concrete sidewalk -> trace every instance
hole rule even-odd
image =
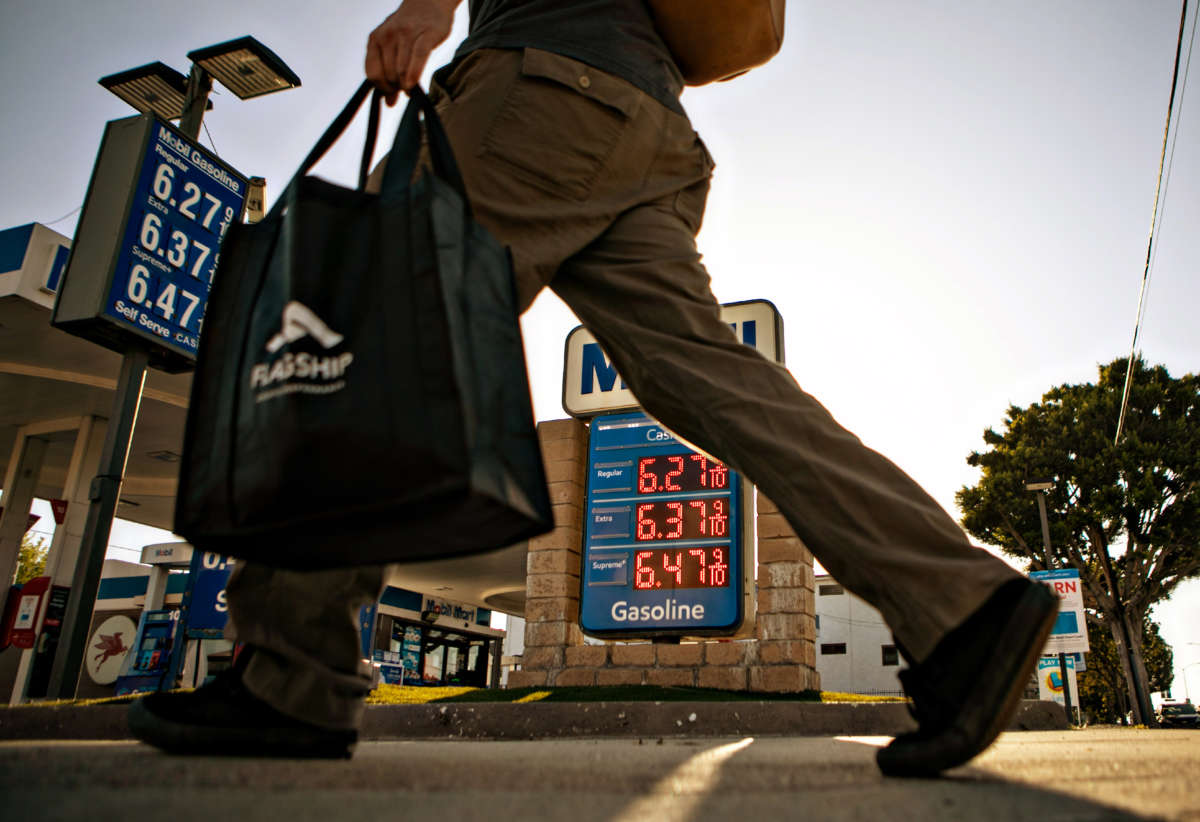
[[[937,779],[893,779],[881,775],[873,758],[886,736],[762,736],[648,739],[638,738],[465,741],[455,739],[362,741],[351,761],[169,756],[139,742],[120,740],[0,740],[0,795],[6,820],[125,822],[129,820],[295,822],[379,822],[383,820],[452,820],[458,822],[769,822],[773,820],[817,820],[821,822],[1010,822],[1016,820],[1123,822],[1146,820],[1193,822],[1200,818],[1194,775],[1200,772],[1200,730],[1088,729],[1004,734],[983,755]]]
[[[916,728],[904,703],[829,703],[772,701],[756,702],[712,702],[438,703],[368,706],[359,737],[364,740],[459,739],[527,740],[534,739],[817,736],[862,735],[893,736]],[[0,708],[0,740],[61,739],[117,740],[130,738],[126,724],[127,704],[26,706]],[[1065,710],[1053,702],[1023,701],[1008,730],[1067,730]]]

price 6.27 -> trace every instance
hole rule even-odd
[[[198,240],[190,239],[184,231],[167,227],[169,234],[164,245],[163,239],[166,232],[162,219],[155,213],[145,213],[139,235],[140,245],[149,252],[165,258],[166,262],[176,269],[186,269],[193,278],[206,282],[211,278],[211,272],[206,272],[205,267],[210,262],[211,248]],[[188,262],[189,248],[192,256],[190,266]]]
[[[157,167],[151,186],[151,192],[156,199],[171,207],[176,207],[180,214],[199,224],[205,229],[222,235],[235,216],[233,206],[225,206],[223,213],[224,220],[214,226],[214,221],[223,206],[222,200],[205,191],[193,181],[185,181],[182,187],[182,197],[177,201],[171,198],[175,188],[175,169],[167,163],[162,163]]]
[[[152,309],[165,319],[185,328],[189,328],[195,314],[197,308],[201,301],[200,297],[169,282],[162,286],[155,299],[151,297],[152,289],[155,283],[153,275],[147,267],[139,263],[132,266],[127,285],[127,296],[134,304]]]

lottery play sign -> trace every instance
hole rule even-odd
[[[1055,570],[1030,572],[1030,578],[1051,588],[1060,597],[1060,610],[1043,654],[1074,653],[1089,652],[1088,637],[1084,611],[1082,587],[1078,569],[1057,569]]]

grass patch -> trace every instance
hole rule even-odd
[[[863,703],[874,703],[903,702],[907,701],[904,697],[892,696],[869,695],[841,692],[821,692],[821,702],[832,703],[854,702]]]
[[[806,691],[797,693],[766,693],[686,687],[646,686],[588,686],[552,688],[536,687],[509,689],[490,689],[467,687],[426,687],[382,684],[367,696],[367,704],[381,705],[468,703],[597,702],[743,702],[790,701],[841,703],[904,702],[901,697],[871,696],[850,693]],[[126,704],[145,694],[134,694],[104,698],[76,700],[36,701],[12,707],[51,707],[115,705]]]
[[[677,702],[783,701],[822,701],[822,693],[811,691],[788,694],[746,692],[684,687],[646,686],[629,686],[492,689],[474,688],[433,688],[382,684],[367,699],[368,704],[485,703],[570,702],[616,702],[639,701]]]
[[[103,705],[114,705],[127,704],[147,694],[137,693],[117,696],[86,699],[34,700],[11,706],[6,705],[1,707],[21,708],[32,707],[42,708],[47,707],[87,707]]]

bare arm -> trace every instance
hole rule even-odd
[[[366,78],[384,93],[388,106],[395,104],[399,91],[410,89],[418,83],[431,52],[448,37],[452,29],[455,11],[461,0],[404,0],[399,8],[374,30],[368,38],[365,65]]]

